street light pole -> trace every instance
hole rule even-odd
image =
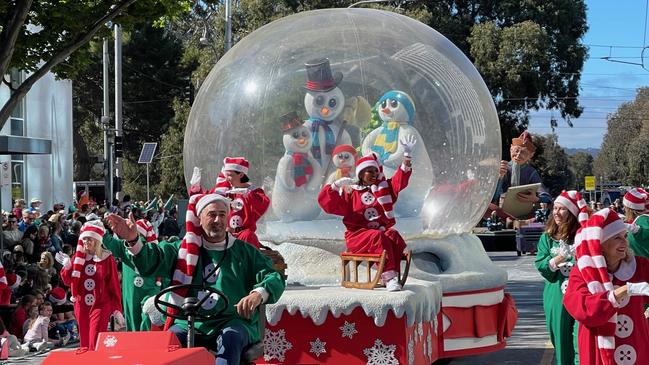
[[[115,135],[120,137],[123,135],[122,128],[123,124],[122,115],[122,33],[120,24],[114,24],[115,46],[115,113]],[[115,163],[115,177],[120,181],[114,192],[116,198],[121,200],[122,196],[121,187],[122,183],[121,182],[123,173],[122,166],[122,158],[116,156]]]
[[[226,0],[225,3],[225,52],[229,51],[232,45],[232,33],[231,10],[231,0]]]
[[[109,76],[109,42],[107,38],[104,38],[103,43],[103,115],[101,121],[103,131],[104,143],[104,183],[105,197],[109,207],[112,200],[112,163],[109,139],[110,114],[110,94],[109,85],[110,81]]]

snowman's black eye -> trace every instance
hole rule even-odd
[[[293,138],[297,139],[298,138],[300,137],[300,133],[296,131],[297,132],[293,132],[292,134]]]
[[[381,104],[381,108],[386,108],[387,106],[387,100],[384,100]]]
[[[303,138],[307,138],[309,135],[308,131],[303,131],[302,130],[301,135]]]
[[[324,97],[322,95],[318,95],[315,99],[316,106],[317,105],[323,105],[324,101]]]
[[[334,108],[335,108],[337,104],[336,99],[332,98],[333,99],[330,99],[328,103],[329,107],[333,109]]]
[[[396,108],[398,105],[398,101],[394,99],[391,99],[390,102],[390,104],[392,108]]]

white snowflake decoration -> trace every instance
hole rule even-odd
[[[274,332],[266,330],[265,332],[265,336],[263,341],[264,345],[264,357],[265,361],[269,361],[274,358],[275,358],[281,362],[285,361],[285,355],[287,351],[293,348],[292,344],[286,340],[284,328],[279,330],[280,331]]]
[[[408,344],[408,364],[411,365],[414,363],[414,341],[411,339],[409,339]]]
[[[368,359],[367,365],[399,365],[398,360],[394,357],[394,353],[396,349],[396,345],[384,345],[380,339],[376,339],[375,343],[371,348],[367,348],[363,350],[364,354]]]
[[[358,332],[355,327],[355,323],[354,322],[350,323],[346,321],[345,320],[345,324],[341,327],[339,327],[342,332],[342,337],[347,337],[352,340],[354,334],[357,334]]]
[[[318,357],[322,354],[326,353],[326,342],[323,342],[318,338],[315,339],[317,340],[310,342],[311,348],[309,352],[314,354],[317,358]]]
[[[110,335],[108,336],[107,336],[103,343],[107,348],[114,347],[117,343],[118,341],[116,337],[111,335]]]

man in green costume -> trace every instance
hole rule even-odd
[[[563,191],[556,199],[545,232],[539,240],[535,262],[535,266],[545,280],[543,295],[543,306],[550,339],[555,349],[557,365],[564,365],[579,364],[577,353],[578,324],[563,307],[563,297],[567,287],[570,273],[575,264],[574,253],[574,238],[581,222],[588,220],[587,206],[580,193],[574,191]]]
[[[258,330],[258,314],[255,310],[261,303],[275,303],[283,292],[285,285],[283,278],[273,268],[271,261],[252,246],[242,241],[231,239],[226,232],[227,217],[229,213],[229,199],[217,194],[198,194],[190,197],[186,218],[187,232],[182,242],[162,242],[158,245],[145,243],[138,235],[134,223],[112,214],[107,219],[114,232],[123,240],[119,243],[126,245],[131,255],[130,259],[141,274],[149,277],[162,276],[172,278],[172,284],[201,284],[223,291],[231,304],[225,308],[225,302],[216,295],[205,301],[199,313],[207,315],[223,310],[221,314],[210,320],[198,320],[195,324],[198,341],[211,344],[217,353],[217,364],[239,364],[241,354],[247,345],[260,340]],[[185,342],[188,322],[179,320],[174,321],[168,316],[165,328],[175,333],[181,342]],[[167,300],[180,306],[186,296],[195,296],[201,299],[207,294],[203,291],[176,292],[169,296]],[[115,239],[105,235],[104,242]]]
[[[149,276],[141,275],[133,263],[130,255],[120,240],[108,239],[104,238],[103,244],[115,257],[120,259],[122,263],[122,301],[127,331],[150,330],[150,325],[146,323],[142,323],[142,305],[143,301],[146,297],[155,295],[160,291],[161,285],[168,286],[169,280],[165,278],[159,280],[154,276]],[[153,243],[157,243],[157,239],[147,239],[146,234],[142,229],[138,229],[138,233],[143,236],[144,240]],[[134,209],[140,209],[135,206]],[[132,220],[133,215],[130,215]]]

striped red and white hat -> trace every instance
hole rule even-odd
[[[223,161],[224,165],[221,171],[234,171],[241,172],[247,175],[249,167],[249,161],[242,157],[225,157]]]
[[[101,245],[105,231],[103,224],[99,220],[87,221],[83,226],[82,226],[77,245],[75,254],[73,259],[72,276],[73,277],[79,278],[85,264],[86,254],[83,248],[83,239],[87,237],[97,239]]]
[[[356,170],[357,176],[361,174],[359,173],[364,169],[370,167],[375,167],[381,171],[381,167],[377,157],[374,153],[371,153],[370,155],[362,157],[356,161]]]
[[[372,192],[383,209],[386,217],[392,220],[394,219],[393,202],[390,192],[390,186],[385,178],[381,165],[376,154],[372,153],[367,156],[365,156],[358,160],[356,164],[357,178],[363,170],[369,167],[376,167],[379,172],[375,183],[370,188]]]
[[[139,234],[146,238],[147,243],[158,243],[158,239],[153,226],[148,220],[144,219],[140,219],[136,221],[137,229]]]
[[[585,201],[579,192],[574,190],[566,191],[565,190],[555,199],[554,204],[559,203],[565,207],[577,218],[579,223],[582,224],[589,219],[587,205]]]
[[[649,192],[648,192],[644,189],[640,187],[639,186],[636,190],[641,193],[647,195],[648,198],[647,199],[645,202],[645,210],[649,211]]]
[[[645,192],[644,194],[642,189],[638,190],[637,188],[633,188],[626,193],[623,198],[623,205],[631,209],[640,211],[644,211],[648,196]]]
[[[602,243],[622,232],[626,232],[627,228],[616,212],[609,208],[605,208],[593,214],[585,224],[578,231],[575,238],[577,244],[576,251],[577,266],[591,293],[612,292],[614,288],[608,273],[606,262],[602,252]],[[597,336],[598,349],[605,364],[614,364],[613,355],[615,348],[615,335],[617,319],[616,311],[607,323],[593,329]]]

